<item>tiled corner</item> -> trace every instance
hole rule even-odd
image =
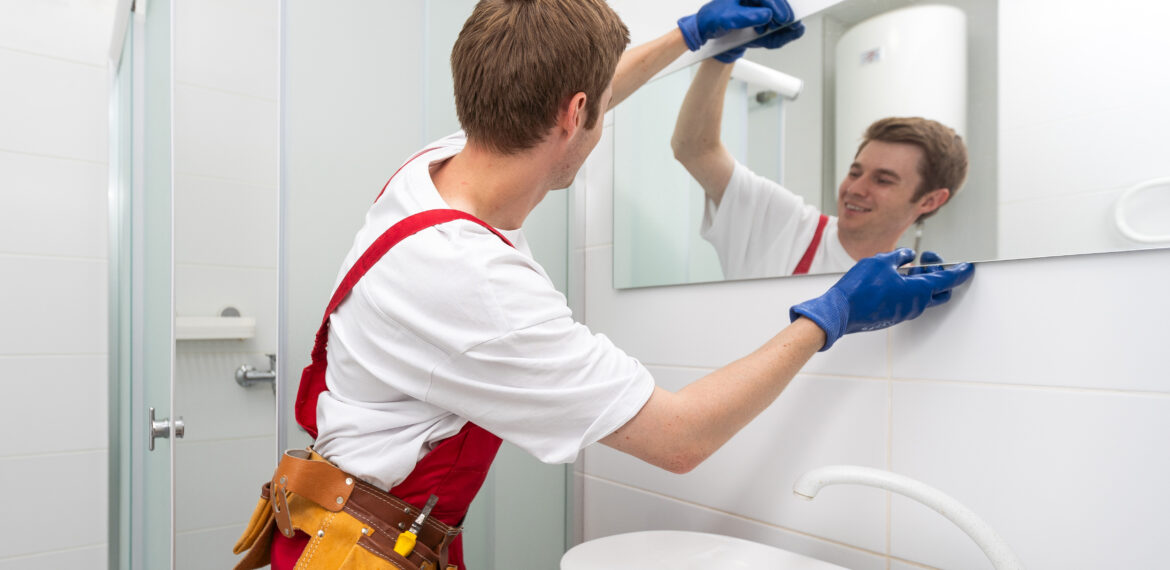
[[[1027,568],[1154,568],[1166,565],[1165,536],[1170,535],[1164,482],[1170,477],[1170,455],[1166,454],[1163,434],[1170,433],[1170,396],[895,381],[893,390],[892,471],[917,479],[948,494],[967,506],[1001,535]],[[941,568],[987,568],[986,559],[970,540],[940,514],[897,496],[892,506],[891,555]]]
[[[798,376],[772,405],[693,472],[683,475],[672,474],[602,445],[588,448],[584,468],[589,475],[753,519],[883,553],[885,546],[886,494],[869,489],[848,488],[830,489],[811,502],[798,499],[792,492],[792,484],[804,471],[825,465],[850,464],[884,468],[886,460],[886,449],[888,385],[883,381]],[[705,371],[672,370],[655,367],[650,370],[665,387],[676,388],[703,375]],[[587,495],[587,504],[597,504]]]

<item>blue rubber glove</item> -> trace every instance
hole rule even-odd
[[[697,51],[706,41],[723,35],[732,30],[754,27],[760,33],[790,24],[794,19],[793,11],[786,0],[712,0],[700,8],[696,14],[686,16],[678,20],[678,26],[690,51]]]
[[[747,48],[755,48],[760,47],[768,49],[777,49],[803,36],[805,28],[802,22],[798,21],[784,28],[760,37],[752,41],[714,56],[716,60],[729,64],[743,56]]]
[[[861,260],[822,296],[799,304],[790,309],[790,319],[794,321],[801,316],[809,318],[826,332],[826,341],[821,351],[827,350],[842,336],[850,333],[882,329],[917,317],[928,308],[947,302],[950,298],[952,289],[970,279],[974,272],[974,266],[969,263],[962,263],[950,268],[925,271],[915,275],[902,275],[896,269],[914,259],[914,251],[904,248]]]

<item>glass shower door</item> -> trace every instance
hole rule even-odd
[[[182,437],[181,421],[171,422],[174,341],[173,308],[171,140],[170,3],[166,0],[156,0],[132,12],[129,1],[121,4],[117,23],[124,32],[110,53],[110,122],[109,254],[110,280],[109,317],[110,441],[109,568],[169,568],[173,566],[172,437]]]

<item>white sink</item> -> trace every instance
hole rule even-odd
[[[642,570],[646,568],[669,568],[673,570],[708,570],[714,568],[725,570],[748,569],[791,570],[844,570],[842,567],[777,548],[737,538],[707,533],[680,531],[643,531],[609,536],[585,542],[569,550],[561,559],[561,570]]]

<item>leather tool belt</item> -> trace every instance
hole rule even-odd
[[[343,471],[309,449],[286,451],[273,475],[273,479],[262,486],[260,500],[245,531],[234,548],[235,554],[248,553],[236,566],[236,570],[249,570],[269,565],[272,534],[275,530],[291,538],[297,530],[308,534],[310,539],[295,568],[339,570],[376,569],[426,570],[455,569],[447,564],[448,547],[462,530],[428,517],[419,531],[414,549],[406,557],[396,553],[394,548],[398,535],[408,529],[420,514],[420,509]]]

